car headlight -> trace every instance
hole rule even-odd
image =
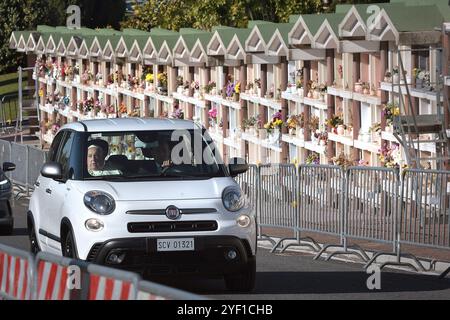
[[[226,187],[222,194],[222,201],[224,206],[227,210],[232,212],[236,212],[243,208],[245,201],[244,202],[244,197],[239,187],[233,187]]]
[[[102,215],[108,215],[112,213],[115,209],[115,202],[113,198],[109,194],[99,191],[88,191],[84,196],[84,203],[87,208],[96,213]]]
[[[1,176],[0,174],[0,189],[9,189],[10,187],[9,181],[3,173]]]

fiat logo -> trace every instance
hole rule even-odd
[[[169,206],[166,210],[166,214],[167,218],[171,220],[175,220],[179,218],[181,214],[180,210],[177,207],[173,206]]]

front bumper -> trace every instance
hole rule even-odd
[[[213,276],[219,276],[236,273],[242,271],[251,261],[255,259],[249,243],[245,240],[230,236],[194,236],[195,246],[195,251],[162,252],[158,252],[156,244],[157,238],[151,237],[116,239],[110,240],[103,243],[98,243],[93,246],[88,256],[88,261],[112,267],[141,273],[147,275],[182,274],[197,274]],[[123,262],[119,264],[112,264],[108,262],[108,257],[112,254],[126,254]],[[227,258],[227,254],[230,250],[234,250],[237,254],[236,258],[231,260]]]

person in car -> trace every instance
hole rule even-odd
[[[106,141],[99,139],[95,139],[88,142],[87,159],[87,167],[88,171],[91,176],[116,175],[117,175],[122,173],[118,170],[105,167],[105,159],[108,153],[108,144]]]
[[[99,171],[103,170],[105,163],[106,154],[105,149],[101,147],[99,142],[97,141],[93,141],[89,143],[87,155],[87,167],[89,172],[95,171]]]

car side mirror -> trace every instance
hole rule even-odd
[[[13,163],[8,162],[4,162],[2,168],[3,172],[15,171],[14,170],[16,169],[16,165]]]
[[[48,162],[46,163],[45,163],[41,170],[41,175],[44,177],[56,180],[61,180],[62,178],[62,167],[59,163],[53,162]]]
[[[233,177],[235,177],[248,171],[249,167],[249,166],[244,159],[240,158],[231,158],[228,166],[230,174]]]

